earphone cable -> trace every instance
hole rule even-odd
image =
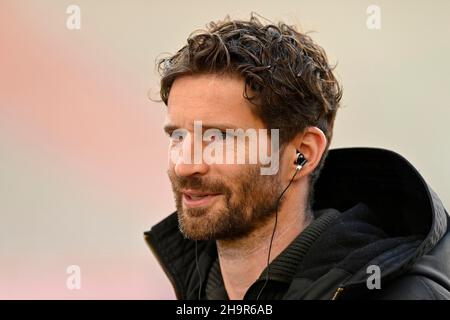
[[[270,242],[269,246],[269,250],[267,260],[267,267],[266,278],[263,286],[258,294],[256,300],[260,300],[259,299],[268,282],[270,275],[270,256],[275,233],[277,225],[278,219],[278,215],[279,205],[282,198],[284,194],[290,186],[298,172],[299,172],[299,169],[297,169],[286,187],[280,195],[277,201],[275,219],[274,227],[272,233]]]
[[[196,267],[199,279],[199,285],[198,296],[198,300],[201,300],[202,282],[202,280],[199,266],[198,259],[198,247],[197,240],[195,240],[195,257]]]

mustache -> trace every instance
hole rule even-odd
[[[202,177],[195,176],[189,177],[181,177],[177,176],[172,172],[168,171],[168,174],[171,181],[173,190],[176,192],[180,192],[184,189],[193,189],[197,190],[201,192],[210,193],[218,193],[229,194],[230,192],[229,188],[224,184],[218,181],[214,181],[210,179]]]

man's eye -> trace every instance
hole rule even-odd
[[[232,139],[234,138],[234,134],[231,132],[221,131],[222,137],[224,140],[227,139]]]
[[[180,142],[184,140],[187,134],[188,133],[184,130],[176,130],[172,132],[169,135],[170,140],[176,142]]]
[[[211,141],[215,141],[220,135],[221,140],[224,141],[227,139],[231,139],[235,136],[231,133],[227,133],[226,131],[220,131],[211,136]]]

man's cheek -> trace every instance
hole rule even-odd
[[[171,145],[170,145],[168,149],[168,158],[167,156],[168,162],[168,167],[170,168],[174,168],[175,164],[179,162],[181,155],[180,149],[179,147],[175,147]]]

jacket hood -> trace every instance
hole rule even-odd
[[[380,268],[382,281],[390,281],[406,271],[431,251],[443,237],[447,230],[448,216],[440,200],[414,167],[404,158],[398,154],[388,150],[372,148],[343,148],[330,150],[315,186],[313,210],[317,214],[332,209],[340,212],[333,224],[314,242],[299,265],[298,271],[285,297],[289,299],[319,299],[336,298],[339,293],[345,289],[349,292],[356,293],[366,288],[367,267],[374,264]],[[195,298],[194,292],[200,283],[195,268],[195,246],[198,245],[199,258],[203,279],[214,256],[214,243],[203,241],[196,242],[184,238],[179,231],[176,212],[145,233],[145,239],[156,256],[174,286],[178,298]],[[449,271],[446,267],[440,274],[442,285],[450,288]]]
[[[407,160],[397,153],[383,149],[369,148],[343,148],[330,151],[320,176],[316,184],[313,209],[334,208],[342,212],[350,208],[359,202],[366,204],[376,215],[383,228],[388,234],[398,236],[413,235],[421,235],[427,238],[421,250],[428,251],[445,232],[447,228],[447,215],[441,201],[415,168]]]

